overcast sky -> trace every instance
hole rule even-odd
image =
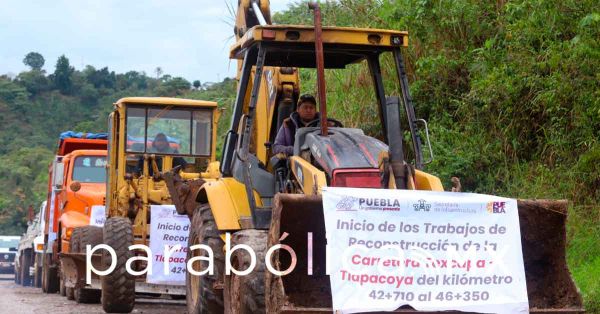
[[[53,72],[58,57],[63,54],[69,58],[71,65],[80,70],[88,64],[98,68],[106,66],[120,74],[130,70],[143,71],[153,77],[155,67],[160,66],[167,75],[182,76],[191,81],[198,79],[203,82],[222,80],[225,76],[235,77],[235,64],[228,59],[229,46],[233,44],[232,27],[234,18],[227,8],[227,3],[238,5],[236,0],[57,0],[0,0],[0,74],[10,73],[15,74],[28,69],[22,61],[27,52],[34,51],[41,53],[46,61],[44,68],[47,72]],[[294,0],[271,0],[271,12],[284,10]]]

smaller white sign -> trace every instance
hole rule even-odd
[[[103,227],[106,220],[105,206],[101,205],[93,205],[91,209],[89,225],[94,226]]]
[[[151,261],[152,265],[152,273],[147,273],[147,282],[154,284],[185,285],[187,245],[188,241],[189,219],[186,215],[178,215],[174,205],[151,205],[150,242],[150,249],[152,253]]]

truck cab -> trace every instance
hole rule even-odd
[[[59,253],[69,252],[69,241],[74,228],[89,225],[92,208],[96,206],[103,206],[105,201],[106,163],[107,134],[77,133],[69,131],[61,134],[56,155],[49,169],[49,178],[47,204],[44,216],[44,245],[42,287],[45,292],[52,293],[58,291],[58,278],[60,274],[59,263]]]
[[[0,236],[0,273],[14,273],[14,263],[18,245],[20,238],[19,236]]]
[[[58,221],[61,228],[60,232],[61,236],[61,252],[69,252],[69,240],[74,228],[89,225],[91,211],[93,206],[104,206],[106,174],[106,150],[77,150],[65,155],[62,161],[66,170],[64,181],[63,191],[58,195],[57,200],[62,213]]]

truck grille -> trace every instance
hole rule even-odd
[[[3,252],[5,253],[0,253],[0,262],[13,262],[15,258],[15,253],[9,252]]]

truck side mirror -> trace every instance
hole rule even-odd
[[[64,168],[64,163],[63,165],[61,161],[56,161],[54,162],[53,171],[53,184],[56,190],[57,189],[61,189],[63,184]]]
[[[78,181],[72,181],[72,183],[70,185],[70,189],[74,192],[78,192],[81,188],[81,183]]]

